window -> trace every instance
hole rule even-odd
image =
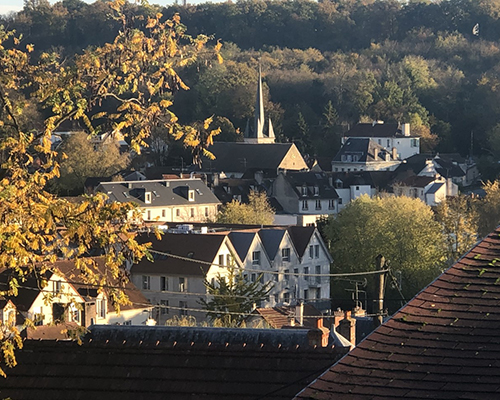
[[[190,211],[191,218],[194,218],[195,214],[195,212],[194,208],[191,208]]]
[[[287,292],[283,294],[283,298],[284,302],[287,302],[287,304],[290,300],[290,293]]]
[[[188,201],[194,201],[195,199],[195,197],[194,190],[189,190],[188,193]]]
[[[301,190],[302,196],[307,196],[307,191],[308,193],[307,186],[302,186]]]
[[[168,278],[164,276],[160,277],[160,290],[163,291],[167,291],[168,289]]]
[[[297,278],[298,278],[299,270],[298,268],[294,268],[294,277]]]
[[[390,139],[387,139],[387,148],[391,147],[390,146]]]
[[[314,186],[314,195],[317,196],[319,195],[319,188],[318,186]]]
[[[309,257],[312,259],[314,255],[314,247],[315,246],[311,245],[309,247]]]
[[[151,202],[151,193],[147,192],[145,194],[145,203],[150,204]]]
[[[147,276],[143,275],[142,278],[142,286],[143,290],[150,290],[151,286],[150,285],[150,276]]]
[[[319,300],[320,298],[321,300],[321,288],[316,288],[316,293],[315,298]]]
[[[343,204],[343,202],[342,198],[340,198],[339,197],[338,202],[339,205]],[[332,204],[334,201],[335,200],[331,200]]]
[[[166,210],[164,209],[162,209],[162,217],[165,218],[166,216]]]
[[[179,301],[179,316],[187,316],[188,314],[187,309],[186,311],[187,305],[187,301]]]
[[[224,259],[225,259],[224,255],[219,255],[218,259],[220,260],[218,262],[219,266],[223,266],[225,265],[224,263]]]
[[[329,209],[335,209],[335,201],[334,199],[330,199],[329,202]]]
[[[308,210],[308,202],[307,200],[303,200],[302,203],[302,210]]]
[[[180,217],[180,209],[176,209],[176,216],[179,217]]]
[[[147,210],[147,220],[151,220],[151,210]]]
[[[107,307],[107,303],[106,299],[98,299],[96,302],[96,308],[97,316],[100,318],[106,318]]]
[[[306,288],[306,290],[304,290],[304,300],[308,300],[309,298],[309,292]]]
[[[252,264],[255,265],[260,265],[260,260],[261,252],[259,251],[254,251],[252,254]]]
[[[358,186],[356,186],[355,190],[358,191],[360,190],[360,187]]]
[[[169,314],[169,310],[168,305],[169,307],[169,301],[167,300],[160,300],[160,315],[165,315]]]
[[[205,207],[205,217],[208,217],[209,215],[209,208],[207,207]]]
[[[253,273],[251,275],[251,282],[255,282],[256,280],[256,275],[257,274]]]
[[[316,210],[321,210],[322,206],[321,208],[321,200],[317,199],[315,203],[315,206]]]
[[[316,268],[316,273],[317,275],[321,274],[321,266],[317,265],[319,266],[314,267]],[[319,284],[321,283],[321,276],[316,276],[315,279],[316,283]]]
[[[55,281],[53,285],[54,291],[53,289],[53,294],[56,295],[60,294],[62,290],[62,282],[60,281]]]
[[[282,251],[282,261],[290,262],[290,248],[283,248]]]
[[[233,263],[232,256],[231,254],[227,254],[226,257],[226,264],[227,266],[231,266]]]
[[[309,267],[304,267],[304,276],[305,274],[304,278],[306,282],[309,282],[309,278],[311,277],[308,276],[309,272]]]
[[[319,258],[319,249],[320,247],[317,243],[315,246],[315,258]]]
[[[179,277],[179,292],[186,292],[187,290],[187,278],[181,277]]]
[[[285,281],[289,281],[290,277],[290,270],[288,269],[287,268],[284,272],[284,279]]]

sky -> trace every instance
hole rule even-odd
[[[0,14],[6,14],[13,11],[19,11],[23,8],[24,0],[0,0]],[[150,4],[158,4],[164,6],[174,4],[174,0],[150,0]],[[93,3],[93,0],[82,0],[88,3]],[[189,3],[197,3],[201,1],[194,1],[190,0]],[[53,4],[57,1],[55,0],[49,0],[50,3]]]

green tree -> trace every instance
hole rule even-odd
[[[265,193],[260,193],[252,190],[249,195],[249,200],[248,205],[235,200],[225,205],[219,213],[217,217],[217,223],[234,224],[244,224],[267,225],[271,225],[274,221],[274,211],[270,205],[267,197]]]
[[[470,197],[459,195],[460,196],[450,197],[438,204],[435,209],[436,220],[441,224],[444,233],[447,246],[448,256],[450,264],[454,262],[477,242],[478,238],[478,215],[476,202]]]
[[[108,177],[127,167],[130,161],[130,157],[128,153],[121,153],[118,143],[111,138],[108,142],[95,144],[90,140],[93,139],[83,132],[78,132],[74,134],[63,143],[60,150],[65,156],[65,160],[62,161],[60,167],[60,177],[57,181],[57,186],[60,193],[64,194],[68,193],[75,194],[79,194],[83,192],[85,180],[90,177]]]
[[[242,270],[236,270],[236,267],[229,267],[226,275],[218,274],[214,282],[203,281],[208,293],[211,297],[210,300],[200,299],[200,303],[207,311],[207,315],[214,325],[229,327],[240,327],[244,320],[257,304],[257,307],[266,297],[272,289],[272,282],[261,283],[263,274],[258,276],[255,282],[251,282],[246,279]]]
[[[498,180],[486,182],[483,187],[486,193],[485,197],[478,202],[479,220],[479,233],[481,237],[484,237],[496,228],[500,222],[500,181]]]
[[[371,199],[367,196],[362,196],[350,203],[336,217],[331,217],[324,230],[330,243],[330,250],[334,260],[332,269],[336,272],[358,272],[375,270],[375,257],[380,253],[389,261],[393,271],[401,271],[402,289],[407,300],[414,295],[439,274],[446,259],[445,239],[440,226],[434,219],[431,209],[418,199],[391,196]],[[399,307],[399,302],[389,304],[392,309]],[[335,295],[342,296],[341,292]],[[395,295],[389,298],[394,299]]]

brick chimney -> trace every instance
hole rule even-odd
[[[356,344],[356,330],[355,328],[356,324],[356,320],[351,317],[351,311],[346,311],[344,315],[344,319],[339,322],[339,326],[337,332],[347,339],[351,343],[355,346]]]
[[[317,318],[317,328],[308,330],[308,340],[310,346],[316,346],[327,347],[329,339],[330,331],[329,329],[323,326],[323,318]]]

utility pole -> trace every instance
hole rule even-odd
[[[382,325],[383,321],[383,313],[384,291],[384,285],[385,273],[381,272],[377,275],[379,276],[378,299],[376,302],[376,325],[378,326]],[[377,270],[382,271],[385,266],[385,259],[380,253],[376,258],[376,264]]]

